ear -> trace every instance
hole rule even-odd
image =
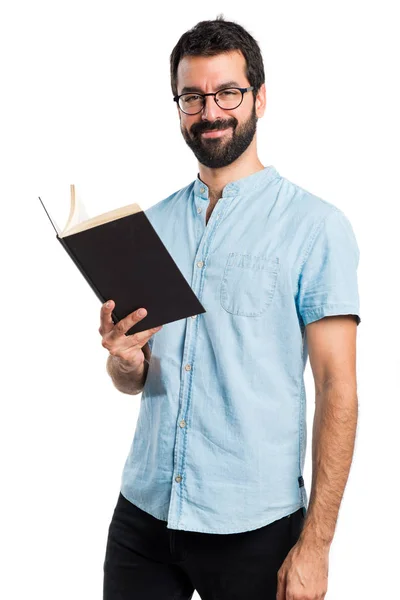
[[[264,82],[260,87],[257,94],[255,104],[257,118],[258,116],[259,118],[263,116],[266,108],[266,87]]]

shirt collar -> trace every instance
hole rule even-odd
[[[229,183],[223,188],[222,197],[228,197],[237,195],[238,193],[242,194],[247,190],[252,192],[260,186],[264,185],[274,178],[280,176],[274,166],[270,165],[252,174]],[[209,188],[200,178],[198,172],[194,185],[194,191],[195,195],[203,199],[208,200]]]

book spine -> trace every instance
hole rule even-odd
[[[90,278],[79,261],[76,256],[72,251],[65,240],[57,235],[57,238],[61,244],[82,274],[96,295],[102,303],[105,303],[107,300],[101,293]],[[114,322],[120,320],[115,317],[114,313],[112,314]]]

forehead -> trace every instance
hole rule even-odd
[[[232,81],[236,81],[239,87],[250,85],[246,76],[246,62],[242,53],[236,50],[208,57],[202,56],[184,56],[179,63],[177,71],[177,86],[179,94],[183,88],[195,87],[207,91],[212,90],[225,82]]]

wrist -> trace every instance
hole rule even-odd
[[[117,368],[121,373],[128,374],[134,372],[138,372],[144,368],[144,362],[140,363],[128,361],[120,357],[116,356],[110,354],[110,358],[109,359],[115,368]]]
[[[329,551],[332,541],[332,536],[327,536],[325,531],[324,535],[318,528],[306,522],[300,534],[299,538],[299,542],[303,545],[307,547],[313,547]]]

